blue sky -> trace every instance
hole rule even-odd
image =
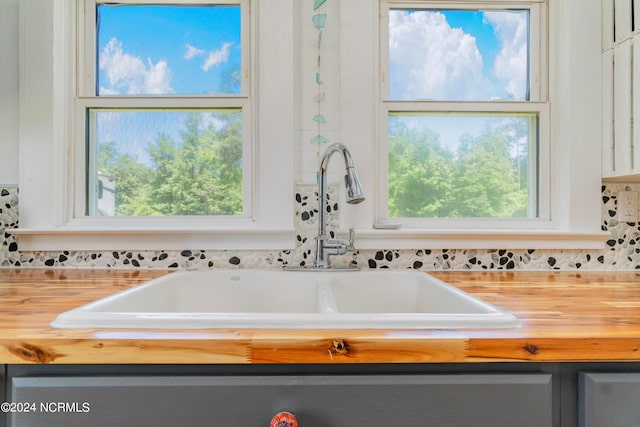
[[[118,6],[100,5],[99,9],[98,42],[99,66],[98,85],[100,94],[184,94],[239,93],[239,84],[229,86],[229,77],[240,73],[240,6]],[[390,72],[392,98],[427,97],[458,99],[488,98],[523,99],[526,93],[526,72],[528,49],[528,14],[524,11],[492,11],[420,10],[416,11],[392,10],[390,14]],[[441,88],[435,92],[426,87]]]
[[[497,55],[500,50],[500,41],[496,35],[494,27],[484,17],[484,13],[480,11],[450,11],[441,11],[451,28],[460,28],[465,34],[469,34],[475,38],[476,45],[482,56],[485,67],[485,73],[491,73],[486,69],[487,65],[493,64]]]
[[[98,91],[100,95],[127,94],[239,94],[239,81],[230,77],[240,75],[240,6],[118,6],[100,5],[99,10],[98,41]],[[522,99],[526,98],[528,55],[528,16],[526,12],[438,11],[416,11],[392,10],[390,14],[390,98],[396,99],[484,100],[495,99]],[[116,121],[118,113],[100,113],[104,120],[98,124],[122,149],[140,161],[145,161],[143,153],[160,132],[178,139],[180,131],[176,115],[125,113],[119,125]],[[460,126],[443,125],[441,129],[435,129],[448,144],[454,144],[459,137]]]
[[[97,8],[99,17],[97,46],[98,54],[98,91],[99,95],[136,94],[154,95],[159,94],[191,95],[196,94],[240,94],[240,82],[230,77],[241,73],[240,6],[115,6],[102,5]],[[177,143],[188,114],[183,112],[115,112],[106,110],[97,113],[93,126],[99,142],[116,142],[117,149],[144,164],[150,163],[147,148],[162,134],[168,135]],[[213,125],[216,129],[224,125],[219,116],[213,113],[203,112],[201,116],[202,126]]]
[[[171,93],[180,94],[239,93],[239,84],[229,86],[228,81],[232,74],[239,75],[241,63],[240,48],[240,6],[113,6],[103,5],[98,8],[99,19],[98,36],[99,68],[98,85],[100,94],[125,93],[162,94]]]
[[[528,11],[517,11],[391,10],[389,16],[389,58],[390,98],[403,100],[416,99],[457,100],[475,100],[479,101],[496,99],[513,100],[526,100],[528,85]]]
[[[391,10],[389,17],[389,100],[418,100],[429,99],[449,101],[527,100],[528,93],[529,17],[527,11],[515,11]],[[447,117],[442,115],[421,118],[413,116],[393,118],[417,129],[427,127],[438,134],[444,145],[455,151],[461,136],[466,133],[478,133],[485,127],[486,119],[467,117]]]

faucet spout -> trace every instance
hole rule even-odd
[[[327,213],[326,202],[326,178],[329,161],[334,153],[341,153],[345,166],[345,175],[344,179],[346,190],[346,201],[350,204],[356,204],[365,200],[364,192],[355,170],[355,166],[350,152],[342,143],[334,143],[328,147],[323,156],[321,161],[318,180],[319,180],[319,189],[318,193],[319,203],[319,229],[316,244],[315,268],[330,268],[329,259],[330,255],[344,254],[349,246],[345,242],[329,240],[326,234]]]
[[[326,179],[326,173],[331,156],[337,152],[342,154],[345,166],[345,173],[346,201],[350,204],[356,204],[365,200],[364,192],[355,170],[355,165],[350,152],[343,144],[335,143],[328,147],[323,156],[320,167],[320,179]],[[321,181],[321,185],[326,186]]]

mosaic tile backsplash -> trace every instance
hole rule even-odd
[[[116,251],[94,252],[75,251],[45,252],[40,251],[32,252],[21,251],[14,236],[5,231],[18,226],[18,187],[0,188],[0,267],[105,268],[168,268],[172,269],[197,268],[280,268],[285,265],[303,265],[312,261],[314,237],[317,231],[317,186],[299,185],[295,193],[297,244],[295,250],[253,251],[186,250],[182,251]],[[406,250],[394,250],[390,248],[356,251],[341,257],[335,257],[332,262],[339,264],[355,263],[362,268],[412,268],[430,271],[441,270],[640,270],[640,223],[622,223],[615,220],[618,192],[627,189],[640,191],[640,184],[629,184],[607,183],[602,186],[602,229],[611,233],[604,250],[511,250],[507,248],[491,250],[428,250],[424,249]],[[337,224],[340,205],[336,202],[338,196],[330,191],[329,229]]]

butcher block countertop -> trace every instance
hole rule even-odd
[[[58,314],[167,273],[159,270],[118,270],[0,269],[0,363],[113,364],[160,364],[169,363],[192,364],[275,364],[307,363],[322,364],[353,363],[426,363],[528,361],[640,361],[640,272],[437,272],[433,275],[498,307],[508,310],[520,319],[520,326],[514,329],[474,330],[256,330],[248,329],[164,330],[120,329],[55,329],[48,325]]]

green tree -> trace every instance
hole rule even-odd
[[[478,217],[505,218],[526,215],[526,191],[522,195],[516,168],[510,152],[512,148],[513,137],[502,129],[492,129],[488,127],[478,136],[474,138],[467,135],[462,138],[458,154],[456,178],[454,184],[456,191],[456,210],[452,216],[461,217]]]
[[[392,122],[390,132],[388,178],[389,216],[394,217],[438,217],[447,216],[451,208],[452,199],[453,157],[451,153],[442,146],[437,135],[430,130],[419,132],[409,129],[404,124]]]
[[[153,215],[154,213],[149,203],[150,182],[154,173],[152,169],[137,162],[127,154],[118,153],[113,142],[100,143],[98,155],[98,170],[105,174],[115,178],[116,192],[115,190],[116,215],[130,216],[141,215]]]
[[[499,125],[488,126],[477,136],[464,135],[461,139],[457,152],[453,153],[442,146],[437,135],[428,129],[420,131],[409,128],[400,121],[390,120],[388,194],[388,210],[391,217],[458,218],[499,218],[526,217],[529,193],[527,168],[528,164],[526,142],[528,129],[527,120],[515,119],[501,121]]]
[[[116,178],[116,215],[134,216],[177,215],[237,215],[242,213],[243,206],[242,135],[242,117],[239,111],[212,114],[210,121],[206,126],[203,122],[207,115],[191,113],[184,124],[184,130],[178,143],[165,134],[159,134],[154,142],[147,149],[149,164],[142,164],[126,154],[119,153],[114,142],[100,143],[98,155],[98,170]]]
[[[170,215],[175,206],[180,200],[181,189],[176,186],[177,183],[175,178],[178,173],[176,166],[176,161],[178,154],[178,148],[171,139],[166,135],[161,134],[152,145],[148,146],[148,151],[153,167],[154,172],[151,181],[151,188],[149,194],[149,203],[153,210],[155,215]]]
[[[149,152],[156,171],[151,192],[151,203],[162,215],[237,215],[242,213],[242,152],[241,119],[239,114],[232,113],[223,115],[227,120],[222,129],[217,130],[213,123],[202,129],[202,116],[198,114],[191,114],[185,124],[181,144],[175,144],[169,138],[162,136],[150,147]]]

